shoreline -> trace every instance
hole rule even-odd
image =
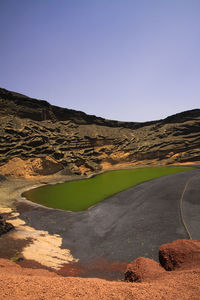
[[[21,251],[20,255],[26,259],[34,260],[35,251],[35,247],[43,249],[45,244],[49,251],[51,247],[55,250],[62,263],[60,266],[68,261],[76,261],[77,257],[72,257],[66,242],[63,245],[64,237],[60,233],[52,232],[48,229],[40,229],[40,222],[37,227],[29,222],[29,219],[24,216],[23,210],[30,211],[31,216],[33,211],[42,210],[45,217],[50,211],[50,215],[64,215],[75,216],[76,212],[64,211],[60,209],[49,208],[33,202],[32,202],[20,196],[24,191],[32,188],[50,184],[56,184],[74,180],[84,179],[88,177],[73,175],[65,175],[56,174],[48,176],[42,176],[35,178],[7,178],[5,181],[1,182],[0,201],[0,213],[6,216],[8,222],[12,223],[17,228],[1,238],[1,240],[8,239],[12,239],[21,243],[24,239],[26,245],[19,251]],[[98,207],[103,207],[107,205],[105,202],[104,205],[96,207],[92,206],[90,210],[83,212],[83,216],[89,214],[93,214],[95,210],[99,209]],[[51,250],[44,255],[51,260],[51,266],[46,266],[49,267],[57,268],[52,259]],[[42,262],[41,258],[37,258],[40,259],[35,261]],[[97,173],[93,174],[93,176],[100,175]],[[104,170],[103,172],[112,171],[110,170]],[[121,192],[122,198],[124,192]],[[43,261],[44,267],[46,263]],[[55,222],[57,223],[57,216]],[[34,247],[30,248],[32,244]],[[27,253],[27,249],[29,249]]]
[[[122,168],[124,167],[118,168],[114,168],[107,170],[102,170],[98,172],[91,174],[88,176],[83,176],[85,175],[80,176],[74,175],[76,176],[68,176],[67,180],[66,178],[62,176],[61,179],[51,180],[49,182],[45,182],[41,184],[34,185],[23,190],[19,196],[18,199],[20,201],[24,201],[32,204],[38,206],[44,207],[48,209],[59,210],[63,210],[69,212],[77,212],[87,210],[91,208],[99,203],[132,187],[143,183],[149,181],[154,180],[152,179],[146,180],[142,182],[122,190],[111,195],[94,204],[83,210],[77,210],[79,211],[74,210],[70,210],[59,208],[52,207],[43,205],[33,201],[27,199],[23,194],[27,191],[33,190],[44,186],[52,186],[60,184],[64,184],[68,182],[85,180],[89,180],[90,179],[108,172],[110,172],[122,170],[130,170],[147,168],[178,167],[184,167],[188,168],[192,167],[195,168],[195,166],[193,165],[171,165],[173,166],[165,165],[158,165],[156,166],[152,166],[130,167]],[[166,175],[170,175],[172,174],[168,174]]]

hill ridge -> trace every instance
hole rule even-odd
[[[99,171],[105,169],[119,167],[147,165],[162,165],[178,163],[195,162],[200,161],[200,138],[200,109],[195,109],[175,114],[162,120],[143,122],[126,122],[109,120],[82,112],[52,105],[44,100],[39,100],[4,89],[0,89],[0,166],[8,163],[12,158],[29,159],[44,158],[48,156],[52,157],[59,165],[73,173],[82,174]]]

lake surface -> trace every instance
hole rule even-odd
[[[177,173],[193,169],[188,167],[156,167],[154,168],[150,168],[128,169],[111,171],[100,174],[88,179],[76,180],[54,185],[49,185],[30,190],[23,193],[22,196],[27,198],[29,200],[48,207],[74,211],[82,211],[100,202],[113,195],[143,182],[151,180],[159,177]]]

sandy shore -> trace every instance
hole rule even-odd
[[[59,269],[63,263],[76,262],[79,260],[73,258],[69,249],[61,249],[62,239],[58,234],[49,234],[48,231],[38,230],[28,225],[25,221],[21,219],[16,207],[20,204],[27,203],[34,208],[40,206],[21,197],[21,193],[29,189],[48,184],[54,184],[74,179],[74,176],[49,176],[47,177],[39,177],[28,179],[16,179],[10,178],[0,183],[1,184],[0,195],[0,213],[5,216],[8,221],[16,228],[4,236],[1,237],[2,243],[4,239],[14,240],[15,241],[20,240],[24,241],[23,245],[24,245],[19,254],[19,250],[17,255],[28,260],[34,260],[43,265],[55,269]]]

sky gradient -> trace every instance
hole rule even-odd
[[[44,99],[52,104],[82,111],[109,119],[128,121],[144,121],[160,119],[179,112],[200,107],[200,0],[58,0],[0,0],[0,87],[15,91],[39,99]]]

